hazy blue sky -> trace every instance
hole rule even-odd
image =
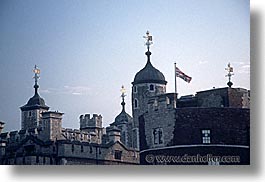
[[[250,60],[249,0],[157,0],[131,1],[114,0],[102,1],[82,0],[74,1],[53,1],[49,0],[41,1],[14,1],[0,0],[0,120],[6,122],[6,131],[20,129],[20,106],[24,105],[34,93],[33,86],[34,82],[32,69],[36,63],[41,70],[40,93],[52,110],[58,110],[65,113],[63,121],[63,127],[79,128],[79,115],[86,113],[98,113],[103,115],[103,122],[105,126],[114,121],[115,116],[121,111],[120,86],[124,85],[127,91],[126,104],[126,111],[131,114],[131,84],[135,75],[146,63],[144,41],[142,37],[148,29],[153,36],[154,45],[150,48],[152,53],[151,60],[152,64],[164,74],[168,82],[167,92],[174,92],[174,64],[175,60],[179,68],[193,78],[189,84],[178,78],[178,91],[180,95],[194,94],[198,91],[218,87],[225,87],[227,82],[225,68],[230,61],[236,73],[232,79],[235,87],[250,88],[250,76],[249,72]]]

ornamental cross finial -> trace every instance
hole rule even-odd
[[[224,76],[228,77],[229,80],[227,84],[230,88],[233,84],[231,81],[231,77],[234,75],[233,72],[233,67],[231,67],[230,63],[228,63],[228,67],[224,69],[228,72],[228,74]]]
[[[148,52],[150,48],[150,44],[151,46],[153,44],[152,40],[152,36],[148,34],[150,34],[148,30],[146,33],[146,34],[147,35],[142,37],[146,39],[146,43],[144,44],[147,46]]]

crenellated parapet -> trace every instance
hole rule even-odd
[[[84,115],[80,115],[80,130],[86,129],[89,128],[102,128],[102,116],[97,114],[93,114],[91,118],[90,114],[86,114]]]
[[[148,111],[161,111],[175,108],[176,98],[177,95],[174,93],[166,93],[168,94],[164,94],[156,96],[150,97],[150,99],[148,101]]]
[[[26,138],[26,137],[31,135],[32,136],[39,137],[42,131],[41,132],[41,128],[33,128],[29,129],[26,130],[24,129],[21,130],[13,131],[2,133],[0,135],[0,140],[2,141],[6,141],[7,144],[15,144],[20,142]]]
[[[91,140],[91,134],[87,132],[76,129],[63,128],[62,131],[62,137],[61,139],[69,140],[73,141],[90,142]]]

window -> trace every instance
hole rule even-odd
[[[28,113],[29,118],[30,117],[32,116],[32,112],[30,110]]]
[[[120,160],[121,160],[122,152],[122,151],[115,150],[114,157],[115,159]]]
[[[166,97],[166,103],[167,105],[171,104],[171,101],[169,97]]]
[[[92,146],[90,146],[90,153],[94,152],[92,150]]]
[[[162,128],[157,128],[153,129],[153,134],[152,132],[153,136],[153,143],[156,145],[163,144],[163,132]]]
[[[81,152],[84,152],[84,148],[82,144],[81,147]]]
[[[158,102],[156,98],[153,104],[154,110],[157,111],[158,109]]]
[[[74,145],[72,145],[72,152],[74,152]]]
[[[138,108],[138,100],[136,99],[134,99],[134,108]]]
[[[137,86],[133,86],[133,93],[137,93]]]
[[[149,85],[149,90],[152,91],[156,90],[155,89],[154,85],[152,84]]]
[[[204,129],[203,131],[202,129],[202,143],[207,144],[207,143],[211,143],[210,136],[210,130],[208,130]]]
[[[38,165],[39,161],[39,156],[36,156],[36,162]]]

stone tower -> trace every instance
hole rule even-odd
[[[20,107],[21,111],[21,129],[27,129],[40,127],[39,126],[41,118],[41,113],[49,110],[49,107],[45,105],[45,103],[44,99],[40,97],[38,93],[38,89],[39,87],[38,82],[40,71],[35,64],[35,67],[33,71],[35,74],[34,79],[35,77],[35,86],[34,84],[35,93],[33,97],[29,99],[29,100],[25,106]]]
[[[40,125],[42,129],[41,133],[40,137],[41,136],[43,140],[50,140],[54,141],[59,139],[61,138],[62,130],[62,115],[64,114],[57,111],[50,111],[42,113],[42,118],[40,122]]]
[[[148,30],[145,37],[147,41],[146,43],[147,47],[147,52],[145,53],[147,57],[147,62],[144,68],[139,71],[135,76],[134,80],[132,83],[132,103],[133,125],[133,144],[134,148],[138,148],[139,150],[139,123],[138,119],[141,115],[147,111],[148,107],[148,101],[150,97],[166,93],[166,86],[167,82],[165,79],[164,75],[152,65],[150,59],[151,53],[149,49],[151,44],[152,44],[152,36],[150,36]]]
[[[91,117],[90,114],[86,114],[84,115],[80,115],[79,120],[80,118],[80,130],[83,131],[88,132],[96,136],[96,138],[97,138],[95,142],[98,143],[102,143],[103,128],[102,123],[102,117],[101,115],[93,114],[91,119]]]
[[[132,131],[133,119],[127,112],[126,114],[125,107],[125,100],[124,100],[126,95],[125,94],[125,90],[123,85],[121,90],[122,94],[122,96],[121,94],[122,100],[121,104],[122,106],[122,110],[120,114],[116,117],[114,122],[109,125],[111,126],[115,126],[120,129],[120,135],[121,133],[120,139],[122,143],[128,147],[133,147],[132,144]]]

